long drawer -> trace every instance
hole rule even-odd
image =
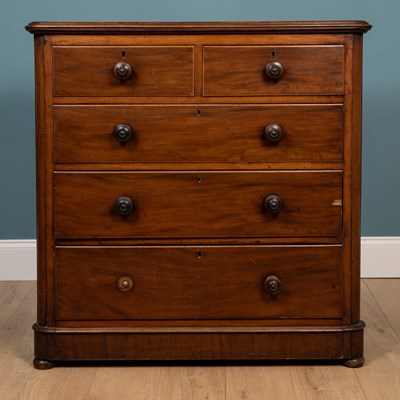
[[[146,247],[56,248],[56,276],[57,320],[148,319],[164,319],[299,318],[339,318],[342,311],[342,278],[341,274],[342,246],[217,246],[213,247],[201,246],[197,247]]]
[[[281,96],[290,95],[342,95],[344,91],[344,47],[339,45],[329,46],[315,46],[306,45],[302,46],[204,46],[204,96],[250,96],[277,95]],[[271,65],[276,75],[270,78],[265,70]]]
[[[208,172],[187,171],[182,172],[55,172],[54,230],[56,238],[202,238],[219,237],[340,236],[342,232],[342,173],[338,171],[294,171]]]
[[[126,46],[122,47],[114,46],[56,46],[53,52],[53,75],[54,85],[53,92],[55,96],[194,96],[194,63],[193,46]],[[131,75],[126,79],[118,79],[113,72],[116,67],[121,62],[128,64],[131,70]]]
[[[343,158],[343,105],[212,105],[171,105],[77,106],[54,106],[55,161],[60,163],[135,162],[341,162]]]

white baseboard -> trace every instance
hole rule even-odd
[[[0,240],[0,281],[15,280],[36,280],[36,240]]]
[[[400,237],[390,236],[392,237],[362,237],[361,242],[361,276],[364,278],[400,278]]]
[[[361,276],[364,278],[372,277],[377,278],[400,278],[400,237],[363,237],[361,240]],[[0,281],[15,280],[36,280],[36,240],[0,240]]]

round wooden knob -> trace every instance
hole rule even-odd
[[[127,292],[133,289],[134,285],[134,282],[132,278],[128,276],[121,276],[117,281],[117,286],[119,290],[123,292]]]
[[[283,129],[280,125],[276,124],[270,124],[265,127],[264,132],[264,139],[270,142],[271,143],[276,143],[280,141],[282,139],[283,135]]]
[[[263,283],[263,288],[265,292],[273,296],[276,296],[280,291],[281,286],[281,282],[279,278],[278,277],[274,275],[269,275],[271,276],[266,277]]]
[[[131,140],[133,136],[133,130],[131,126],[127,124],[119,124],[114,127],[113,134],[113,136],[117,141],[121,143],[125,143]]]
[[[265,210],[271,214],[276,214],[280,212],[282,210],[283,206],[283,200],[277,195],[272,194],[265,197],[263,204]]]
[[[284,69],[282,64],[278,62],[269,62],[265,67],[265,72],[268,78],[273,79],[271,80],[276,80],[280,78],[283,75]]]
[[[114,208],[117,214],[124,216],[131,214],[134,209],[134,204],[132,199],[128,196],[125,195],[120,197],[115,201]]]
[[[114,67],[114,74],[117,79],[121,81],[123,81],[127,79],[131,76],[132,71],[131,67],[128,63],[124,62],[118,62]]]

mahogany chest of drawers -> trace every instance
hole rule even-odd
[[[59,361],[108,360],[305,360],[336,360],[350,367],[363,365],[363,327],[359,311],[361,84],[362,36],[371,26],[363,21],[326,21],[322,22],[181,23],[31,23],[26,29],[35,35],[38,246],[38,313],[35,328],[35,367],[46,370]]]

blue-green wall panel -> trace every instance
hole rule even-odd
[[[67,1],[45,0],[19,0],[3,3],[0,7],[0,225],[0,239],[26,239],[35,237],[34,104],[33,67],[33,37],[24,30],[24,25],[34,20],[73,21],[177,21],[270,20],[365,19],[375,26],[365,37],[364,52],[363,163],[362,232],[364,236],[400,236],[400,188],[398,183],[400,167],[400,138],[397,119],[400,115],[400,80],[399,76],[400,52],[398,21],[400,13],[400,2],[396,0],[328,0],[281,0],[277,2],[262,0],[169,0],[148,0],[144,1],[126,0],[71,0]]]

